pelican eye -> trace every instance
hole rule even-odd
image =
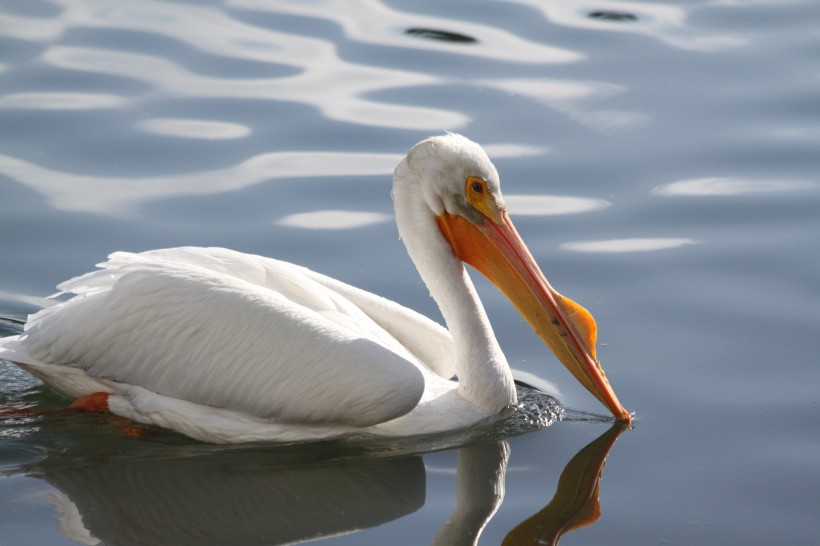
[[[476,176],[470,176],[466,178],[465,189],[465,195],[468,205],[485,217],[495,222],[499,222],[499,211],[497,202],[491,190],[487,185],[487,181],[480,177]]]
[[[472,193],[480,195],[484,193],[485,187],[486,182],[482,179],[478,177],[474,176],[467,177],[467,186]]]

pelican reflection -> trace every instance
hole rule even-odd
[[[45,480],[58,490],[50,494],[57,516],[59,529],[67,538],[81,544],[103,544],[111,546],[230,544],[256,545],[287,544],[326,538],[378,526],[413,513],[425,504],[426,474],[422,455],[303,461],[304,451],[275,456],[266,450],[219,450],[169,457],[113,455],[90,462],[67,453],[53,453],[30,469],[30,474]],[[617,423],[574,455],[562,472],[555,495],[546,506],[508,532],[504,545],[556,544],[565,532],[595,522],[600,514],[598,500],[601,475],[608,453],[627,425]],[[510,445],[505,441],[490,441],[459,448],[456,473],[456,506],[433,540],[434,545],[474,545],[502,503]]]
[[[613,426],[578,452],[565,467],[560,477],[556,491],[551,501],[542,509],[510,531],[502,544],[506,546],[543,545],[557,545],[562,535],[567,532],[593,523],[598,520],[601,514],[599,499],[601,479],[608,454],[618,437],[630,425],[616,422]]]

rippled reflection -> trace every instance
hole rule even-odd
[[[37,296],[8,291],[0,289],[0,299],[9,302],[18,302],[32,307],[38,309],[49,307],[55,304],[55,301],[41,296]],[[7,335],[12,335],[12,333],[8,333]],[[18,332],[14,332],[15,335]]]
[[[467,122],[467,117],[456,112],[422,107],[385,104],[362,98],[365,94],[392,88],[436,83],[435,79],[429,76],[396,70],[376,68],[347,63],[335,56],[335,51],[329,43],[317,40],[312,54],[324,58],[312,59],[302,74],[277,78],[221,78],[197,74],[168,59],[142,54],[84,47],[54,46],[43,54],[44,61],[58,68],[91,72],[122,77],[143,82],[172,96],[186,97],[276,100],[307,104],[316,108],[328,119],[374,126],[436,130],[442,127],[459,128]],[[327,89],[333,89],[332,100],[327,93]]]
[[[237,191],[267,181],[292,178],[354,176],[390,176],[404,154],[327,152],[313,151],[309,152],[273,152],[258,155],[231,167],[207,171],[197,171],[165,176],[134,178],[84,175],[51,169],[0,153],[0,174],[28,187],[44,196],[51,207],[61,210],[109,215],[137,214],[140,206],[156,200],[182,196],[205,195]],[[241,138],[248,129],[243,125],[201,120],[153,119],[138,123],[141,129],[173,136],[189,138]],[[565,214],[597,209],[607,205],[605,201],[555,196],[537,196],[528,204],[515,196],[510,196],[514,206],[525,214]],[[495,159],[547,153],[548,148],[504,143],[486,146]],[[304,217],[297,217],[284,224],[303,228]],[[331,223],[342,221],[338,215]],[[311,218],[320,222],[323,218]]]
[[[610,21],[626,22],[637,21],[638,17],[633,13],[609,10],[599,10],[588,13],[589,18]]]
[[[33,18],[15,15],[5,12],[0,12],[0,36],[21,40],[42,42],[54,39],[63,32],[63,24],[54,19],[47,19]]]
[[[448,42],[459,43],[465,43],[470,44],[479,42],[478,40],[470,36],[453,32],[423,28],[417,28],[408,28],[404,33],[413,36],[417,36],[423,38]]]
[[[156,118],[141,121],[136,124],[137,128],[147,132],[167,136],[196,139],[212,139],[217,140],[242,138],[251,134],[251,129],[246,126],[234,123],[212,121],[206,120],[179,119]]]
[[[55,0],[63,12],[58,19],[39,19],[7,15],[8,25],[0,34],[35,42],[50,42],[74,28],[112,29],[157,34],[213,56],[267,64],[272,70],[258,70],[258,78],[225,78],[199,73],[168,58],[112,49],[51,44],[40,58],[54,67],[126,78],[148,84],[170,96],[270,100],[306,104],[319,110],[327,119],[374,126],[424,130],[459,129],[470,121],[466,114],[456,111],[374,101],[371,94],[396,89],[452,83],[451,76],[437,77],[431,72],[416,72],[352,62],[340,57],[334,42],[283,32],[241,21],[220,10],[202,6],[150,1],[135,3],[124,0],[95,3]],[[300,16],[327,20],[342,26],[349,39],[373,45],[435,51],[519,63],[563,63],[583,60],[581,53],[529,41],[497,27],[398,11],[374,0],[360,3],[354,11],[338,0],[306,3],[238,0],[229,3],[234,9]],[[633,125],[645,122],[645,117],[633,113],[601,111],[588,113],[582,122],[599,127]],[[549,97],[553,104],[567,98],[552,82],[549,89],[530,81],[523,84],[537,101]],[[419,40],[405,31],[412,29],[439,29],[440,33],[463,36],[465,40]],[[486,82],[488,86],[526,93],[519,82]],[[564,101],[564,111],[579,117],[583,109],[567,109]]]
[[[196,73],[168,59],[144,54],[86,47],[52,46],[43,53],[42,59],[56,67],[118,76],[144,82],[169,94],[188,97],[249,98],[286,101],[307,104],[318,109],[329,119],[369,125],[436,130],[447,127],[458,128],[467,122],[467,116],[456,112],[416,106],[381,103],[364,97],[375,92],[396,88],[438,83],[437,79],[428,74],[351,63],[340,57],[334,43],[297,34],[284,33],[242,22],[217,9],[197,5],[147,1],[138,3],[112,0],[104,3],[94,3],[58,0],[63,12],[58,19],[37,19],[5,15],[6,21],[0,21],[0,35],[38,42],[49,42],[74,27],[119,29],[160,35],[212,55],[276,65],[276,72],[289,71],[279,77],[223,78]],[[530,56],[544,58],[546,48],[508,36],[498,51],[529,52]],[[343,9],[334,14],[368,14],[368,9]],[[327,89],[333,89],[332,101],[328,96]],[[277,12],[287,12],[285,4]]]
[[[50,483],[56,490],[49,494],[60,532],[69,539],[82,544],[156,545],[161,544],[287,544],[360,531],[409,515],[425,505],[427,474],[422,456],[352,458],[347,460],[316,460],[317,453],[294,450],[206,450],[201,453],[168,450],[171,457],[163,457],[160,451],[141,454],[128,450],[84,463],[81,448],[65,451],[55,451],[31,465],[27,472]],[[626,425],[618,422],[582,449],[563,467],[555,494],[543,508],[529,507],[537,512],[508,531],[504,544],[557,544],[564,533],[598,520],[601,478],[608,454]],[[432,545],[474,545],[504,500],[506,471],[511,452],[507,441],[495,440],[459,448],[456,470],[454,508],[433,539]]]
[[[723,196],[742,195],[754,193],[764,193],[789,192],[809,188],[810,184],[804,182],[788,181],[774,181],[750,180],[725,177],[709,177],[696,179],[684,180],[653,188],[652,193],[657,195],[670,196]]]
[[[36,471],[60,491],[51,495],[61,532],[70,539],[86,545],[93,539],[106,544],[149,545],[249,545],[287,544],[352,532],[381,524],[414,512],[423,505],[425,496],[424,468],[420,457],[369,460],[366,465],[358,462],[298,463],[276,463],[276,454],[257,453],[157,460],[102,460],[95,464],[72,468],[57,457],[40,466]]]
[[[387,214],[371,212],[335,210],[320,211],[292,214],[279,219],[276,224],[289,227],[308,229],[325,229],[332,230],[357,228],[369,225],[392,221],[393,217]]]
[[[788,139],[812,141],[816,141],[820,142],[820,127],[795,127],[791,128],[783,129],[774,132],[774,135],[779,138]]]
[[[36,191],[47,198],[49,205],[56,209],[110,215],[136,214],[140,205],[156,200],[184,195],[205,195],[235,191],[269,180],[300,177],[389,175],[400,158],[400,154],[367,154],[332,152],[274,152],[258,155],[227,169],[186,173],[178,175],[135,179],[131,178],[87,176],[47,169],[32,163],[0,154],[0,173]]]
[[[359,0],[354,10],[346,0],[320,0],[309,2],[295,2],[284,0],[229,0],[228,5],[251,10],[290,14],[329,20],[335,24],[340,24],[349,38],[362,42],[387,46],[444,51],[461,55],[470,55],[513,62],[545,64],[573,62],[583,59],[583,54],[561,48],[548,46],[524,39],[497,27],[460,20],[441,18],[396,10],[376,0]],[[402,31],[409,28],[448,30],[476,40],[467,48],[464,43],[440,40],[416,40]]]
[[[114,95],[98,93],[46,92],[27,92],[10,94],[0,97],[0,108],[11,109],[58,110],[83,110],[113,108],[120,108],[129,103],[127,99]]]
[[[647,115],[642,113],[608,109],[593,109],[590,103],[600,101],[625,92],[627,88],[621,85],[602,82],[538,79],[507,79],[505,80],[482,80],[481,85],[524,96],[549,107],[575,122],[604,134],[611,134],[627,129],[639,128],[649,123],[652,119]]]
[[[697,241],[687,238],[626,238],[620,239],[570,242],[562,244],[561,248],[575,252],[592,253],[616,253],[645,252],[671,249],[689,245],[696,244]]]
[[[508,533],[503,542],[503,546],[544,545],[556,546],[565,533],[596,522],[601,514],[599,499],[601,481],[607,457],[615,442],[628,426],[617,422],[607,431],[578,452],[568,463],[561,474],[555,494],[549,503],[541,510],[522,522]]]
[[[508,206],[510,213],[516,216],[528,215],[539,216],[545,216],[574,214],[594,211],[609,207],[611,203],[601,199],[596,199],[565,196],[543,195],[505,195],[505,200]]]
[[[489,156],[496,159],[505,158],[513,158],[542,155],[552,153],[550,147],[518,144],[498,144],[488,143],[482,146]]]
[[[679,49],[703,51],[715,51],[743,45],[748,41],[745,37],[734,35],[717,35],[691,28],[687,21],[689,15],[685,7],[658,2],[636,2],[613,0],[566,0],[558,2],[545,2],[537,0],[507,0],[508,2],[525,5],[541,12],[545,18],[556,24],[578,28],[600,31],[625,32],[649,36]],[[609,17],[589,17],[596,13],[619,13],[621,18]],[[689,9],[693,11],[703,6],[697,5]]]

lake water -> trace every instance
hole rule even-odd
[[[4,0],[0,10],[0,316],[20,319],[39,308],[58,282],[86,271],[110,252],[187,245],[220,246],[295,261],[441,319],[396,236],[389,193],[393,165],[417,140],[447,130],[459,131],[486,146],[497,167],[518,229],[555,288],[589,308],[599,323],[599,356],[620,399],[636,416],[633,430],[622,431],[601,420],[576,418],[508,439],[492,434],[463,448],[419,454],[355,451],[331,443],[299,448],[205,446],[170,433],[139,429],[113,418],[63,413],[68,403],[10,364],[0,364],[0,545],[274,544],[325,539],[321,544],[472,544],[531,544],[560,537],[561,544],[817,544],[820,515],[820,3],[810,0],[710,0],[663,2],[523,0],[465,2],[232,0],[227,2]],[[473,275],[498,337],[517,377],[548,390],[567,408],[599,414],[604,411],[554,359],[501,294]]]

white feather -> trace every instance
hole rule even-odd
[[[218,249],[183,248],[137,254],[117,253],[96,272],[63,283],[59,289],[77,294],[74,298],[32,316],[21,339],[5,346],[25,355],[28,363],[65,364],[83,369],[89,376],[140,386],[163,395],[205,405],[242,411],[252,416],[288,423],[328,423],[367,426],[395,418],[414,409],[424,390],[420,360],[350,300],[319,283],[305,269],[284,262]],[[440,328],[423,318],[414,325],[442,336]]]

